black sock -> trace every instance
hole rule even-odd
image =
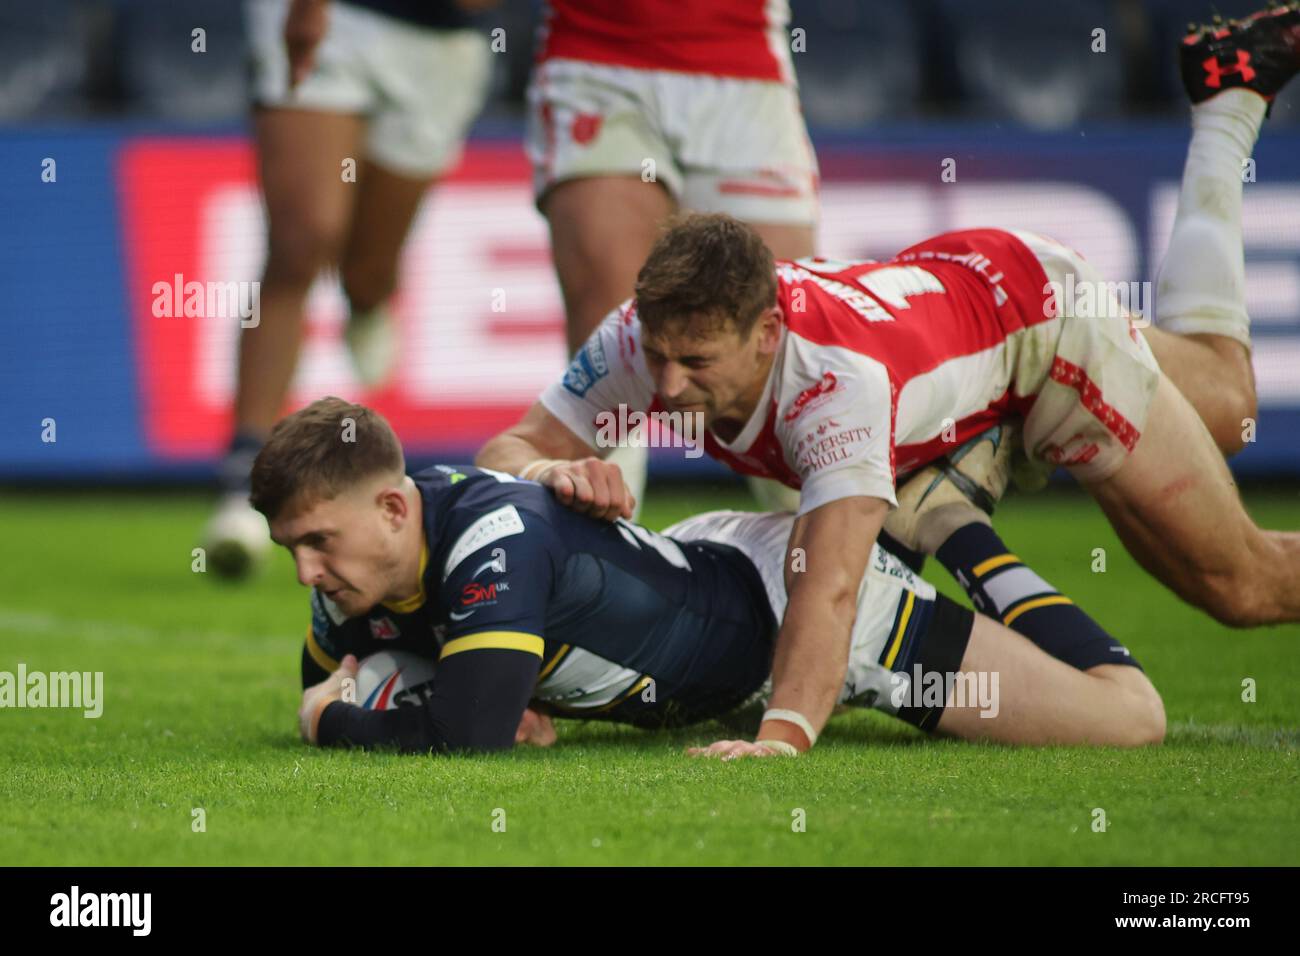
[[[939,548],[936,557],[963,587],[978,611],[1022,634],[1050,655],[1082,670],[1104,663],[1137,664],[1127,650],[1081,609],[1034,572],[1009,550],[991,527],[975,522],[958,530]]]
[[[911,549],[901,543],[886,531],[882,530],[878,536],[877,543],[883,548],[897,557],[915,573],[920,574],[926,559],[926,553]]]
[[[264,436],[248,431],[237,431],[233,437],[227,451],[219,465],[218,472],[218,482],[221,492],[225,494],[247,494],[250,489],[250,474],[253,461],[264,442]]]

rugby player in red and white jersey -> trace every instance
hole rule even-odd
[[[601,443],[595,416],[619,408],[699,414],[707,428],[706,449],[739,471],[776,478],[802,491],[787,564],[788,605],[775,651],[771,705],[758,736],[808,749],[830,713],[845,664],[854,583],[895,499],[896,476],[940,458],[945,449],[1003,421],[1023,420],[1024,451],[1040,463],[1065,465],[1093,495],[1139,562],[1185,599],[1234,627],[1300,620],[1300,533],[1264,532],[1246,514],[1214,437],[1204,424],[1222,409],[1191,404],[1156,362],[1150,342],[1184,376],[1172,331],[1249,346],[1240,219],[1242,160],[1249,156],[1270,100],[1300,68],[1300,5],[1290,3],[1239,23],[1190,35],[1183,43],[1184,78],[1193,102],[1193,132],[1169,253],[1159,277],[1161,330],[1138,330],[1117,302],[1100,317],[1076,314],[1065,287],[1101,289],[1099,277],[1078,253],[1040,236],[987,229],[949,233],[912,246],[885,264],[808,260],[775,265],[753,231],[724,216],[690,217],[657,242],[638,278],[636,299],[611,315],[585,345],[563,380],[549,388],[520,424],[484,446],[477,463],[539,480],[578,509],[612,518],[630,509],[629,496],[616,470],[593,456]],[[771,752],[750,742],[724,742],[708,752],[732,756]]]
[[[574,354],[608,312],[632,293],[637,273],[666,219],[680,209],[727,213],[751,225],[780,259],[814,254],[818,169],[800,108],[793,65],[788,0],[718,0],[685,8],[673,0],[548,0],[528,92],[527,151],[533,166],[536,201],[550,227],[554,260],[564,299],[569,352]],[[627,446],[614,456],[638,498],[645,480],[646,450]],[[791,508],[796,500],[771,482],[759,482],[755,490],[772,507]]]

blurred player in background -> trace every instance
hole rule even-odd
[[[470,24],[470,13],[496,4],[493,0],[247,0],[246,15],[252,61],[253,123],[268,221],[268,252],[261,284],[260,324],[241,330],[233,438],[220,470],[221,499],[204,535],[210,565],[227,576],[243,574],[271,546],[265,522],[247,503],[249,467],[284,407],[301,347],[307,294],[321,271],[336,267],[350,308],[344,335],[360,382],[370,388],[382,385],[392,372],[397,347],[394,324],[385,304],[396,288],[399,253],[420,202],[431,184],[457,161],[467,129],[484,103],[490,74],[487,38]]]
[[[576,353],[604,316],[631,294],[637,274],[665,220],[679,208],[728,213],[750,224],[779,259],[793,259],[814,254],[818,169],[801,110],[792,60],[788,0],[715,0],[686,7],[672,0],[548,0],[529,87],[527,149],[533,168],[537,204],[550,226],[553,256],[565,304],[568,353]],[[648,454],[644,447],[623,447],[613,454],[638,502],[642,498]],[[776,483],[754,479],[750,485],[768,509],[794,509],[798,498]],[[580,378],[586,371],[578,354],[573,373]]]

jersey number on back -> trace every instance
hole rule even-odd
[[[909,297],[932,293],[945,293],[946,289],[935,275],[918,266],[887,266],[854,276],[850,280],[879,300],[898,310],[910,309]],[[855,289],[844,282],[813,272],[812,279],[825,290],[848,304],[869,321],[891,321],[893,316],[881,308],[874,300],[866,299]],[[810,258],[796,260],[797,265],[809,270],[844,272],[857,266],[870,264],[870,261],[856,262]]]

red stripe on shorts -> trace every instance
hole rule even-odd
[[[1124,446],[1131,453],[1140,437],[1140,431],[1120,413],[1103,399],[1101,391],[1081,367],[1058,356],[1054,360],[1050,374],[1051,379],[1078,392],[1083,406],[1101,422]]]

